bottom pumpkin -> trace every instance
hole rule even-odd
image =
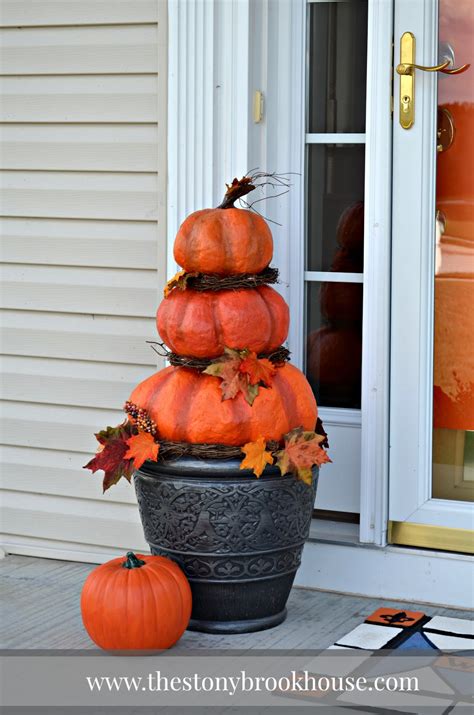
[[[130,651],[167,649],[176,643],[187,628],[191,615],[192,599],[190,585],[178,565],[169,559],[161,556],[137,555],[129,552],[126,557],[116,558],[94,569],[86,579],[81,596],[81,612],[84,625],[91,639],[100,647],[106,650]]]
[[[277,369],[270,388],[261,387],[251,407],[240,392],[234,399],[222,400],[221,382],[219,378],[182,367],[169,367],[159,371],[138,385],[129,398],[132,403],[145,410],[155,422],[161,439],[178,442],[201,443],[215,443],[238,446],[262,437],[268,441],[277,440],[297,426],[307,430],[314,430],[317,418],[317,406],[312,390],[303,373],[292,365],[287,364]]]

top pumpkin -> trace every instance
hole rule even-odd
[[[212,209],[205,209],[197,211],[188,216],[179,228],[174,245],[174,256],[177,263],[187,272],[210,273],[225,275],[259,273],[268,266],[273,255],[273,242],[271,232],[265,220],[256,213],[246,209],[235,208],[233,204],[238,199],[255,189],[248,176],[240,180],[234,179],[233,183],[227,187],[227,191],[223,201],[219,207]]]

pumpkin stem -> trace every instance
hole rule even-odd
[[[146,562],[140,559],[132,552],[127,552],[126,556],[126,560],[122,563],[122,567],[129,569],[138,568],[146,564]]]
[[[254,190],[256,187],[252,182],[251,177],[244,176],[239,180],[235,177],[230,185],[226,184],[227,189],[223,201],[217,208],[223,209],[234,208],[234,202],[240,198]]]

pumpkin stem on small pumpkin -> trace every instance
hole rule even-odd
[[[139,559],[132,551],[126,553],[126,560],[122,563],[122,567],[129,569],[139,568],[147,563],[143,560]]]
[[[226,184],[227,188],[223,201],[217,208],[223,209],[234,208],[234,202],[254,190],[256,187],[252,182],[252,178],[245,176],[239,180],[235,177],[230,185]]]

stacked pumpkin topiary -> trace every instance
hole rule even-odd
[[[326,436],[317,415],[316,400],[303,373],[288,363],[289,351],[281,344],[287,339],[289,319],[287,304],[270,284],[277,281],[278,272],[269,266],[273,253],[272,233],[262,217],[251,210],[235,208],[234,202],[256,188],[256,179],[267,175],[233,180],[220,207],[195,212],[183,222],[176,237],[174,255],[182,270],[166,285],[164,298],[157,311],[157,328],[164,343],[152,344],[172,363],[137,385],[125,405],[126,421],[95,435],[102,447],[86,468],[105,471],[104,491],[123,476],[130,480],[132,473],[146,540],[153,554],[168,557],[180,566],[191,584],[193,606],[189,629],[217,633],[247,632],[276,626],[286,617],[286,603],[309,531],[317,483],[318,465],[328,461]]]
[[[273,242],[271,232],[265,220],[252,210],[234,207],[234,202],[256,188],[250,176],[229,185],[223,201],[218,208],[195,211],[182,223],[175,240],[174,257],[183,270],[166,285],[164,298],[157,311],[157,328],[168,349],[166,353],[172,364],[154,374],[136,387],[125,406],[129,419],[117,428],[108,428],[96,435],[103,449],[86,466],[93,471],[105,469],[104,491],[123,475],[127,478],[146,461],[185,455],[206,457],[206,445],[214,456],[231,457],[242,451],[246,456],[243,467],[252,469],[257,476],[276,458],[283,474],[290,471],[309,482],[313,465],[329,461],[324,449],[325,434],[316,434],[317,408],[313,393],[303,373],[287,362],[288,352],[281,346],[288,336],[289,312],[283,297],[265,282],[276,282],[277,271],[268,268],[273,255]]]

